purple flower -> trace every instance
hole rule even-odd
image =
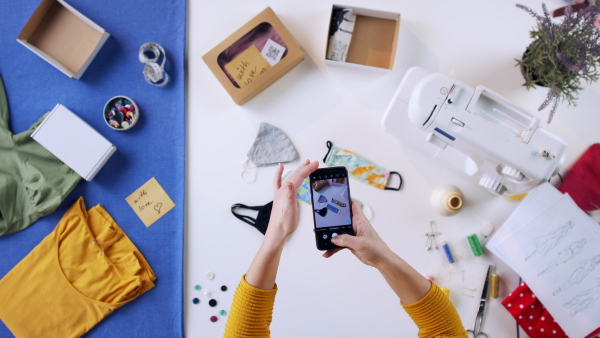
[[[575,65],[572,61],[562,54],[560,53],[556,53],[556,56],[566,67],[575,72],[577,72],[581,71],[581,69]]]

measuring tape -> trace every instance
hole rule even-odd
[[[164,67],[166,60],[166,54],[164,49],[161,45],[154,43],[145,43],[140,47],[139,54],[139,61],[144,64],[143,74],[146,81],[152,85],[159,87],[165,86],[169,80],[168,74],[164,71]],[[159,66],[158,61],[162,57],[162,61]]]

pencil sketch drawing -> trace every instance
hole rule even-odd
[[[553,295],[556,295],[561,292],[569,288],[575,284],[578,284],[586,278],[600,263],[600,255],[597,255],[591,258],[581,261],[577,269],[573,271],[568,280],[563,283],[558,289],[553,292]]]
[[[600,299],[600,278],[596,278],[596,283],[597,285],[587,290],[581,291],[572,299],[568,302],[562,305],[569,309],[572,317],[574,317],[578,313],[587,309],[595,304],[598,299]]]
[[[554,248],[567,234],[569,230],[573,228],[574,224],[572,221],[568,221],[566,224],[543,236],[539,237],[534,240],[535,250],[524,260],[527,261],[533,256],[538,253],[545,256],[548,252]]]
[[[557,268],[560,264],[564,264],[576,256],[581,253],[587,242],[586,238],[572,243],[568,247],[557,253],[557,255],[553,262],[548,265],[545,269],[538,273],[538,277]]]

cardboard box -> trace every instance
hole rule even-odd
[[[344,8],[351,9],[357,15],[347,57],[345,62],[326,59],[327,64],[360,69],[364,69],[388,71],[392,70],[396,53],[398,37],[400,25],[400,13],[395,13],[368,9],[350,6],[338,5],[333,4],[332,10],[339,8]]]
[[[54,108],[34,131],[30,136],[87,181],[91,181],[104,165],[116,150],[116,147],[112,144],[98,132],[78,116],[61,104],[57,104]]]
[[[79,79],[110,35],[110,34],[62,0],[43,0],[25,25],[17,38],[19,42],[71,78]]]
[[[236,104],[242,105],[264,90],[288,72],[304,59],[305,55],[296,41],[269,6],[268,7],[203,56],[204,61],[215,76],[230,95]],[[261,52],[261,48],[265,47],[264,34],[273,34],[273,29],[277,38],[286,48],[282,58],[273,66],[264,68],[264,71],[250,81],[242,80],[236,80],[240,74],[230,74],[226,69],[228,64],[234,65],[234,61],[239,61],[238,57],[244,53],[256,54],[254,46]],[[257,32],[265,33],[262,35]],[[265,60],[257,60],[262,62]]]

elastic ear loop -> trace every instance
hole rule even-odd
[[[256,177],[256,169],[257,167],[252,163],[251,162],[247,156],[246,159],[242,162],[241,166],[241,170],[240,174],[242,179],[245,183],[252,183],[255,181]]]
[[[256,224],[256,219],[246,215],[242,215],[235,212],[234,210],[237,208],[244,208],[258,211],[260,207],[256,206],[255,207],[249,206],[247,206],[243,204],[236,203],[231,206],[231,211],[234,216],[244,222],[253,226],[257,225]]]
[[[401,189],[403,182],[402,176],[397,172],[393,171],[390,172],[390,177],[393,174],[397,175],[399,177],[400,181],[399,186],[397,188],[393,187],[385,187],[384,190],[390,190],[399,191]],[[389,177],[388,180],[389,182]]]
[[[323,163],[326,163],[326,160],[330,152],[332,147],[332,143],[331,141],[327,141],[326,144],[328,148],[328,150],[324,158],[323,159]]]

